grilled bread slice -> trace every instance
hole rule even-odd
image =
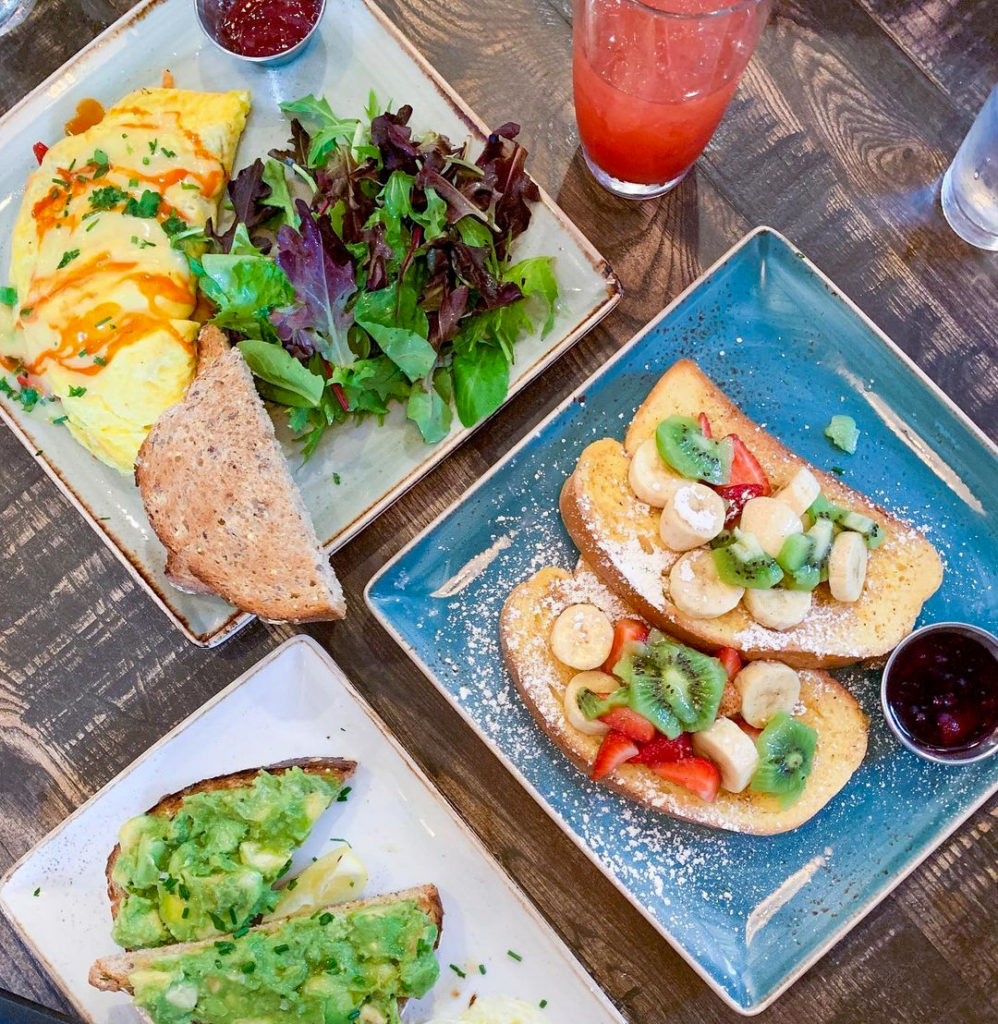
[[[586,447],[561,493],[560,508],[567,529],[581,553],[603,580],[650,622],[692,645],[713,651],[729,645],[749,659],[776,658],[798,668],[839,666],[885,656],[910,632],[923,604],[939,587],[943,573],[939,556],[930,543],[917,531],[831,475],[811,467],[829,501],[873,518],[886,529],[886,541],[870,555],[862,597],[852,605],[833,600],[825,584],[816,589],[811,610],[801,624],[781,632],[757,624],[743,605],[714,619],[695,619],[681,612],[668,597],[668,575],[679,554],[667,548],[659,538],[658,511],[637,499],[628,482],[629,459],[644,441],[654,436],[658,423],[673,413],[696,418],[701,411],[708,415],[715,437],[736,433],[763,466],[775,492],[807,463],[746,417],[694,363],[681,359],[666,372],[633,417],[623,445],[611,438],[598,441]]]
[[[217,940],[210,939],[192,943],[186,943],[146,950],[130,952],[103,958],[95,962],[89,973],[89,983],[99,990],[132,992],[129,978],[135,971],[152,967],[161,960],[213,946]],[[437,928],[437,945],[443,921],[443,909],[438,890],[433,884],[348,903],[334,904],[318,909],[337,917],[354,911],[393,903],[414,902]],[[284,916],[257,926],[250,932],[269,934],[280,931],[289,918]],[[210,1020],[200,1024],[214,1024]],[[400,1000],[400,1008],[405,1000]]]
[[[297,767],[307,774],[320,775],[330,781],[342,785],[356,770],[356,761],[337,758],[314,757],[289,760],[267,766],[244,770],[199,781],[181,790],[163,797],[145,813],[149,815],[173,819],[181,809],[184,799],[197,793],[226,789],[238,789],[250,786],[262,772],[277,775]],[[105,872],[112,919],[116,919],[122,901],[127,893],[113,878],[114,867],[121,852],[120,843],[115,845],[108,859]]]
[[[238,349],[230,348],[219,329],[208,325],[200,332],[198,373],[184,400],[161,415],[143,444],[136,465],[136,479],[149,520],[168,553],[167,574],[180,589],[200,593],[216,593],[240,609],[268,620],[301,622],[342,618],[347,610],[342,590],[316,535],[250,371]]]
[[[819,733],[812,771],[801,796],[785,809],[775,796],[747,791],[737,794],[721,790],[714,802],[709,804],[682,787],[657,776],[646,766],[624,764],[602,781],[629,799],[670,816],[710,827],[749,834],[766,835],[789,831],[806,822],[842,789],[863,760],[867,746],[868,721],[851,694],[824,671],[801,671],[801,720]],[[583,561],[574,573],[548,566],[514,589],[506,601],[500,617],[500,634],[506,662],[519,692],[542,729],[575,765],[588,773],[602,740],[577,730],[565,717],[563,701],[565,689],[576,672],[553,657],[549,640],[554,621],[567,606],[586,602],[600,608],[613,622],[636,614],[604,584]]]

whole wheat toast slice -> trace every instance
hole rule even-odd
[[[868,721],[851,694],[824,671],[801,670],[801,721],[817,730],[818,738],[812,772],[800,797],[784,810],[772,795],[746,791],[736,794],[721,790],[713,803],[707,803],[682,787],[657,776],[646,766],[625,764],[601,781],[627,798],[672,817],[727,831],[764,835],[790,831],[807,821],[841,790],[863,760],[867,747]],[[589,773],[602,739],[576,730],[568,721],[562,708],[565,688],[577,671],[559,662],[550,651],[550,634],[555,619],[568,606],[579,603],[595,604],[613,621],[635,616],[634,611],[604,584],[583,561],[574,572],[547,566],[511,591],[500,616],[500,635],[506,662],[520,695],[544,732],[578,768]]]
[[[124,953],[99,959],[92,966],[89,973],[89,984],[99,990],[132,992],[128,977],[135,971],[153,966],[159,960],[213,946],[217,942],[217,938]],[[437,945],[443,922],[443,908],[437,888],[431,884],[365,899],[317,908],[312,912],[327,911],[337,917],[355,910],[393,903],[413,901],[437,927]],[[279,931],[287,920],[295,915],[272,919],[255,927],[250,931],[265,934]],[[207,1021],[200,1024],[213,1024]]]
[[[749,659],[775,657],[795,667],[835,667],[885,656],[911,631],[923,605],[941,584],[942,568],[938,554],[921,533],[826,472],[811,467],[829,501],[873,518],[886,529],[886,541],[869,555],[866,582],[860,599],[851,605],[833,600],[825,583],[816,589],[811,611],[799,625],[781,632],[757,624],[742,604],[720,618],[698,620],[682,613],[668,598],[668,574],[680,554],[665,547],[658,534],[659,512],[638,499],[628,484],[628,460],[644,440],[653,437],[658,423],[673,413],[696,418],[702,410],[709,417],[715,437],[736,432],[763,466],[775,492],[807,463],[744,415],[694,363],[684,359],[673,365],[657,383],[632,420],[623,445],[610,438],[587,446],[561,492],[560,509],[568,532],[586,560],[603,580],[649,621],[686,642],[711,651],[730,645]]]
[[[183,401],[161,414],[142,446],[136,464],[136,479],[150,523],[167,550],[167,575],[181,590],[217,594],[242,610],[272,621],[311,621],[342,618],[347,610],[342,590],[319,541],[244,358],[215,327],[206,326],[200,334],[198,372]]]
[[[198,793],[216,790],[245,788],[252,784],[260,773],[280,774],[296,767],[309,774],[319,775],[342,785],[356,770],[356,761],[337,758],[313,757],[289,760],[266,766],[243,770],[199,781],[163,797],[145,813],[149,815],[171,818],[178,813],[185,798]],[[113,870],[120,854],[120,844],[116,844],[108,859],[105,871],[112,918],[116,920],[122,900],[128,893],[113,880]]]

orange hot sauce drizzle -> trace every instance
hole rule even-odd
[[[87,97],[81,100],[77,105],[75,115],[64,124],[64,131],[66,135],[71,136],[81,134],[97,124],[103,119],[105,112],[103,105],[95,99]]]

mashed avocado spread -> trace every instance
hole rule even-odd
[[[326,911],[307,917],[292,918],[270,933],[255,931],[177,956],[164,956],[152,966],[135,970],[129,978],[137,1005],[148,1012],[156,1024],[188,1024],[192,1021],[231,1024],[398,1024],[398,999],[423,996],[437,980],[439,969],[433,950],[438,928],[413,900],[355,909],[340,916]]]
[[[237,930],[274,908],[280,894],[271,887],[289,868],[293,851],[306,839],[313,825],[341,790],[340,782],[294,768],[278,774],[262,772],[244,788],[209,790],[185,797],[176,816],[141,815],[126,822],[119,834],[120,850],[111,877],[125,892],[111,933],[118,944],[134,949],[195,940]]]

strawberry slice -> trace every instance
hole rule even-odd
[[[771,487],[767,477],[759,462],[737,435],[731,434],[727,438],[732,444],[733,451],[729,478],[725,486],[729,487],[750,484],[761,486],[763,495],[771,495]]]
[[[654,725],[643,716],[629,708],[624,707],[614,709],[601,716],[600,720],[613,730],[619,732],[638,743],[646,744],[653,740],[657,731]]]
[[[590,776],[593,780],[600,780],[638,753],[638,746],[628,737],[622,733],[612,730],[605,736],[596,756]]]
[[[709,420],[707,416],[704,412],[700,412],[698,419],[699,427],[702,434],[707,438],[712,440],[713,436]]]
[[[612,648],[603,666],[604,671],[612,674],[616,665],[628,652],[631,645],[639,645],[645,642],[649,634],[649,626],[639,620],[631,618],[626,618],[618,621],[615,626]]]
[[[693,757],[693,749],[690,734],[683,733],[675,739],[670,739],[663,735],[659,735],[650,741],[642,745],[638,754],[631,758],[631,763],[642,764],[653,766],[660,764],[674,762]]]
[[[738,651],[730,647],[723,647],[716,652],[715,656],[722,664],[727,672],[729,681],[733,680],[744,664]]]
[[[661,777],[683,787],[709,803],[714,801],[720,787],[721,776],[718,767],[705,758],[693,757],[671,763],[652,765],[652,771]]]
[[[740,517],[745,505],[750,499],[768,494],[768,483],[765,488],[762,484],[753,483],[719,485],[713,489],[726,501],[726,511],[724,525],[727,530],[735,525]]]

